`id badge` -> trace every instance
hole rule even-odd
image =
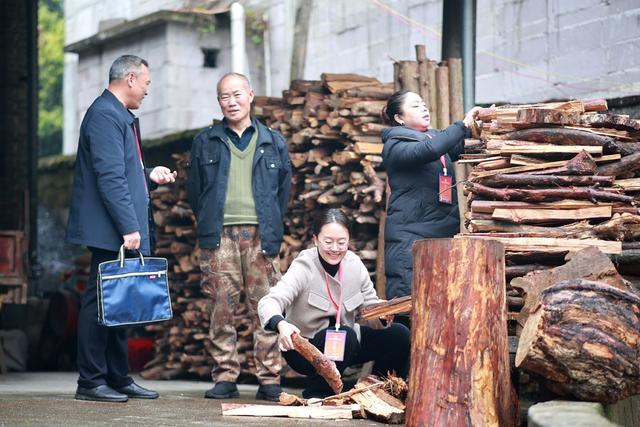
[[[439,174],[439,200],[441,203],[452,204],[452,177],[447,175]]]
[[[331,360],[336,361],[344,361],[344,353],[346,341],[346,331],[342,330],[327,330],[326,333],[325,340],[324,355]]]

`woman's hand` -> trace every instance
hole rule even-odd
[[[277,324],[277,328],[279,333],[279,347],[281,351],[286,351],[293,350],[294,348],[292,340],[292,334],[296,333],[300,333],[300,330],[294,325],[284,320],[282,320]]]
[[[380,319],[385,321],[386,323],[386,327],[388,327],[392,325],[394,320],[394,315],[393,314],[389,315],[381,316]]]
[[[463,120],[464,124],[468,128],[475,124],[475,121],[481,108],[482,107],[475,106],[470,110],[468,111]]]

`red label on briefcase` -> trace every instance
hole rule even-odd
[[[439,176],[439,201],[448,204],[452,204],[452,178],[453,177],[441,174]]]

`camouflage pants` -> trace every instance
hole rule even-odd
[[[240,225],[224,227],[219,249],[201,249],[200,267],[202,272],[202,279],[201,283],[203,292],[211,297],[210,336],[211,344],[210,353],[215,362],[211,374],[214,382],[228,381],[235,382],[240,374],[240,365],[238,361],[236,328],[234,324],[234,313],[242,292],[245,292],[247,304],[251,314],[254,331],[253,338],[256,375],[261,384],[279,384],[282,361],[277,342],[277,333],[265,331],[260,323],[257,311],[258,302],[268,291],[269,287],[274,286],[280,277],[278,258],[264,256],[261,251],[261,245],[257,226]]]

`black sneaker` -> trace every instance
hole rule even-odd
[[[263,400],[275,402],[278,402],[280,394],[282,391],[280,384],[269,384],[263,385],[261,384],[258,389],[256,395],[256,400]]]
[[[205,392],[205,398],[220,399],[239,398],[239,392],[235,383],[231,382],[217,382],[214,387],[210,389]]]

